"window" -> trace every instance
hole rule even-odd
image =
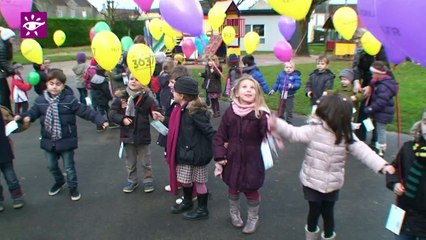
[[[83,10],[82,12],[82,16],[83,18],[87,18],[87,12]]]
[[[70,9],[70,17],[74,17],[73,18],[75,17],[75,12],[76,14],[75,9]]]
[[[245,25],[246,34],[247,33],[252,31],[257,33],[260,37],[260,44],[264,44],[265,42],[264,25],[262,24],[256,24],[252,25]]]

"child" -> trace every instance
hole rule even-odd
[[[389,70],[384,62],[377,61],[372,64],[373,65],[369,68],[373,75],[370,86],[372,90],[372,94],[367,98],[367,105],[364,109],[364,111],[374,122],[375,128],[373,132],[373,139],[372,146],[376,148],[380,156],[383,156],[386,150],[387,145],[386,134],[386,125],[392,123],[395,111],[394,97],[396,96],[399,90],[398,84],[392,76],[388,72]],[[377,135],[377,142],[374,141]]]
[[[245,74],[237,82],[231,93],[232,103],[223,116],[218,130],[213,142],[214,158],[217,163],[215,173],[222,176],[223,181],[228,185],[229,208],[232,224],[236,227],[243,227],[243,233],[250,234],[255,232],[259,222],[259,217],[258,213],[261,199],[259,190],[263,185],[265,177],[265,170],[261,152],[261,144],[266,135],[267,129],[267,115],[269,111],[261,92],[261,88],[257,81],[249,75]],[[247,197],[248,218],[245,227],[240,214],[239,194],[241,192]]]
[[[263,74],[256,65],[254,57],[251,55],[247,55],[242,58],[242,62],[244,66],[243,69],[243,73],[245,73],[251,75],[254,79],[258,81],[258,82],[262,88],[265,94],[268,94],[270,91],[269,87],[265,79],[264,78]]]
[[[185,61],[185,57],[181,54],[176,54],[176,56],[175,54],[173,58],[174,60],[175,66],[182,65],[183,65],[184,61]]]
[[[205,79],[203,84],[203,88],[205,88],[208,95],[206,98],[210,99],[212,107],[213,113],[214,111],[213,117],[215,118],[220,117],[220,109],[219,98],[222,92],[222,85],[221,81],[222,67],[221,67],[217,56],[213,55],[208,58],[208,62],[205,68],[204,73],[200,73],[200,76]]]
[[[165,121],[169,128],[167,143],[167,157],[172,177],[175,173],[178,181],[183,185],[184,199],[181,204],[176,204],[171,207],[171,212],[174,214],[184,213],[183,218],[190,220],[196,220],[208,218],[209,213],[207,208],[208,194],[206,183],[208,175],[207,164],[212,160],[212,139],[215,132],[210,121],[210,114],[207,106],[199,97],[198,82],[194,79],[190,77],[181,77],[175,82],[173,94],[176,104],[169,119],[157,112],[153,113],[155,118],[161,121]],[[197,192],[198,209],[191,211],[193,204],[192,199],[193,186],[194,184]]]
[[[77,176],[74,159],[74,151],[78,146],[77,128],[76,115],[84,119],[89,120],[104,128],[108,127],[108,122],[105,118],[88,107],[80,103],[73,93],[71,88],[66,85],[66,75],[59,69],[51,69],[47,78],[47,89],[43,94],[36,99],[34,104],[28,112],[22,114],[24,122],[33,122],[40,117],[41,133],[41,138],[40,142],[41,148],[45,150],[49,170],[55,179],[55,183],[47,193],[51,196],[57,195],[65,183],[64,177],[61,170],[58,165],[58,161],[61,156],[63,158],[66,174],[66,179],[69,189],[71,200],[76,201],[80,199],[81,195],[78,190]],[[14,118],[17,120],[22,117],[18,115]]]
[[[284,70],[278,76],[276,82],[269,93],[269,94],[273,94],[277,91],[279,91],[281,96],[280,99],[279,111],[279,116],[283,119],[285,119],[288,123],[292,124],[294,104],[294,98],[297,91],[301,86],[301,73],[297,70],[295,70],[295,65],[294,61],[284,62]]]
[[[393,173],[395,169],[373,151],[363,142],[358,140],[352,132],[351,123],[353,105],[349,98],[340,94],[332,94],[332,95],[321,98],[315,113],[308,126],[296,127],[288,124],[283,120],[272,117],[268,120],[271,131],[274,136],[282,137],[291,142],[302,142],[307,143],[307,148],[305,157],[302,164],[302,169],[299,176],[303,186],[304,197],[309,203],[309,210],[307,222],[305,229],[306,239],[318,239],[319,233],[318,221],[321,214],[323,218],[324,230],[321,236],[323,239],[336,240],[336,234],[334,231],[334,206],[344,182],[345,162],[347,158],[347,153],[352,154],[370,168],[376,172],[385,173]]]
[[[86,55],[84,52],[80,52],[78,53],[77,54],[77,64],[73,66],[72,70],[76,76],[75,79],[76,83],[76,87],[79,93],[80,97],[80,102],[86,105],[86,97],[89,95],[85,86],[85,80],[83,77],[84,73],[85,73],[88,66],[86,64]]]
[[[401,148],[396,158],[392,164],[397,170],[394,175],[387,175],[387,187],[397,195],[397,205],[406,212],[399,236],[396,237],[397,240],[407,240],[426,239],[426,166],[426,108],[422,115],[422,120],[414,124],[411,131],[414,135],[414,140],[405,142]]]
[[[165,111],[168,109],[171,104],[172,99],[173,95],[169,86],[169,81],[171,77],[170,75],[175,67],[173,61],[169,60],[166,60],[162,65],[162,70],[159,76],[159,79],[161,87],[160,94],[159,92],[160,103],[162,110]]]
[[[126,186],[122,189],[124,193],[132,193],[138,186],[137,164],[140,159],[143,163],[143,172],[144,176],[143,180],[144,188],[144,192],[149,193],[154,191],[154,187],[152,170],[150,146],[151,141],[149,117],[152,111],[158,111],[155,99],[149,95],[149,89],[141,84],[131,73],[127,88],[121,91],[117,90],[116,93],[117,97],[113,101],[109,115],[112,122],[121,125],[121,129],[120,140],[124,146],[124,157],[126,161],[127,172],[128,174]]]
[[[96,70],[96,74],[91,78],[91,94],[94,107],[95,105],[95,110],[100,114],[106,118],[108,117],[109,107],[109,101],[112,100],[112,97],[108,81],[106,77],[106,73],[104,69],[98,65]],[[96,129],[99,132],[105,131],[103,127],[98,125]]]
[[[46,78],[47,80],[46,68],[44,64],[41,64],[33,63],[33,67],[36,73],[37,72],[39,74],[40,78],[38,84],[34,85],[34,91],[40,96],[42,96],[44,91],[46,90]]]
[[[23,70],[23,66],[19,63],[14,63],[13,67],[15,71],[15,75],[13,75],[11,84],[12,94],[15,104],[15,115],[17,115],[27,111],[29,106],[28,98],[28,94],[27,91],[29,91],[32,87],[32,85],[28,83],[25,83],[22,76]]]
[[[14,156],[10,140],[5,134],[5,126],[9,121],[13,120],[12,114],[10,110],[2,106],[0,116],[0,157],[0,168],[4,178],[6,182],[10,193],[13,200],[13,208],[18,209],[23,207],[25,203],[23,199],[23,193],[14,169],[13,162]],[[4,204],[3,187],[0,182],[0,212],[4,211]],[[11,119],[6,119],[2,114],[9,115]]]
[[[227,79],[225,93],[224,91],[224,96],[230,96],[231,90],[235,85],[237,80],[238,79],[239,79],[242,74],[242,72],[240,68],[239,67],[239,59],[237,55],[235,54],[230,54],[228,58],[228,69],[229,67]]]
[[[318,103],[318,100],[324,95],[326,95],[326,91],[333,89],[335,74],[329,70],[329,59],[325,56],[320,56],[317,60],[317,68],[309,75],[309,79],[306,85],[306,96],[310,98],[311,102],[311,105],[313,105],[313,109],[315,109]]]

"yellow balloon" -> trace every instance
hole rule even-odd
[[[226,44],[228,45],[232,43],[235,38],[236,34],[235,29],[231,26],[226,26],[222,31],[222,38],[225,43]]]
[[[218,30],[222,25],[226,17],[225,11],[221,8],[219,7],[214,7],[210,9],[208,13],[208,21],[211,26],[212,26],[213,30]]]
[[[163,24],[162,29],[164,34],[169,36],[172,37],[179,37],[183,36],[182,33],[175,29],[170,26],[167,22],[163,20],[162,22]],[[188,24],[190,24],[189,22]]]
[[[54,41],[57,46],[60,47],[65,42],[66,38],[66,37],[65,33],[61,30],[57,30],[54,32],[53,39]]]
[[[311,6],[312,2],[312,0],[268,0],[269,3],[274,10],[279,13],[279,14],[288,16],[293,18],[297,20],[303,20],[306,16]]]
[[[127,64],[130,71],[137,80],[146,86],[148,85],[155,69],[156,61],[155,56],[153,52],[147,45],[143,44],[134,44],[129,50],[127,57]]]
[[[165,35],[164,38],[164,42],[167,49],[171,51],[172,50],[174,49],[176,45],[176,40],[175,42],[174,37],[171,37],[167,35]]]
[[[149,23],[149,30],[151,34],[155,40],[159,40],[163,34],[163,22],[158,18],[154,18],[156,19],[152,19]]]
[[[245,52],[246,50],[247,54],[251,54],[256,51],[260,42],[260,38],[257,32],[248,32],[244,37],[244,42]]]
[[[377,38],[368,31],[364,33],[360,40],[363,48],[368,54],[373,56],[377,54],[380,50],[382,45],[377,39]]]
[[[351,39],[355,32],[358,26],[358,17],[356,11],[349,7],[340,7],[335,13],[333,17],[333,24],[336,30],[344,39],[349,40]]]
[[[36,40],[28,38],[23,40],[20,46],[21,51],[23,56],[28,60],[34,63],[41,64],[43,63],[43,53],[42,49],[40,45]]]
[[[108,31],[101,31],[96,34],[92,41],[91,47],[93,55],[98,63],[102,68],[106,70],[111,71],[115,68],[121,57],[122,50],[120,41],[116,35],[112,32]]]

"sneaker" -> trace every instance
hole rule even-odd
[[[144,184],[144,192],[147,193],[153,192],[155,190],[153,182],[147,182],[145,183]]]
[[[123,188],[123,192],[127,193],[131,193],[132,192],[138,187],[138,183],[134,183],[128,182],[126,186]]]
[[[14,209],[18,209],[22,208],[25,204],[24,200],[21,198],[16,198],[18,199],[14,199],[13,202],[13,207]]]
[[[80,200],[81,196],[82,195],[78,192],[77,188],[70,188],[70,196],[72,201],[76,201]]]
[[[66,183],[55,183],[51,188],[48,193],[51,196],[57,195],[60,192],[62,188],[65,184]]]
[[[96,129],[97,132],[103,132],[107,129],[105,129],[101,126],[97,126]]]
[[[0,212],[4,211],[5,209],[3,202],[4,201],[0,201]]]
[[[165,191],[170,192],[171,190],[171,186],[170,185],[166,185],[164,188]]]

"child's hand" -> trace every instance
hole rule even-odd
[[[220,165],[218,161],[216,164],[215,162],[215,168],[214,173],[215,177],[220,177],[220,178],[222,177],[223,167],[221,164]]]
[[[227,160],[226,159],[224,160],[218,161],[217,163],[223,166],[225,166],[227,164]]]
[[[276,92],[273,90],[269,90],[271,91],[267,94],[270,95],[272,95]]]
[[[165,118],[160,112],[156,111],[152,111],[152,116],[154,120],[164,121],[164,117]]]
[[[399,196],[403,195],[403,194],[405,191],[405,187],[400,183],[396,183],[394,186],[393,190],[395,194]]]
[[[29,123],[31,120],[29,116],[25,117],[23,119],[24,122]]]
[[[108,128],[109,124],[107,120],[106,123],[105,121],[102,125],[103,130],[104,129]]]
[[[229,143],[227,142],[225,142],[224,145],[225,148],[227,149],[229,145]]]
[[[290,89],[294,88],[293,87],[293,85],[292,84],[288,84],[287,88]]]
[[[352,95],[351,98],[352,101],[356,101],[357,99],[358,98],[354,95]]]
[[[132,120],[130,118],[126,117],[123,119],[123,124],[126,126],[130,126],[128,125],[132,124]]]
[[[19,121],[21,118],[21,116],[19,115],[15,115],[14,118],[15,121]]]
[[[126,106],[128,105],[126,100],[125,99],[121,99],[121,106],[123,109],[128,107]]]
[[[382,168],[381,173],[384,174],[394,174],[395,172],[395,168],[391,165],[386,165]]]
[[[309,91],[307,94],[308,97],[311,98],[313,97],[313,95],[312,91]]]

